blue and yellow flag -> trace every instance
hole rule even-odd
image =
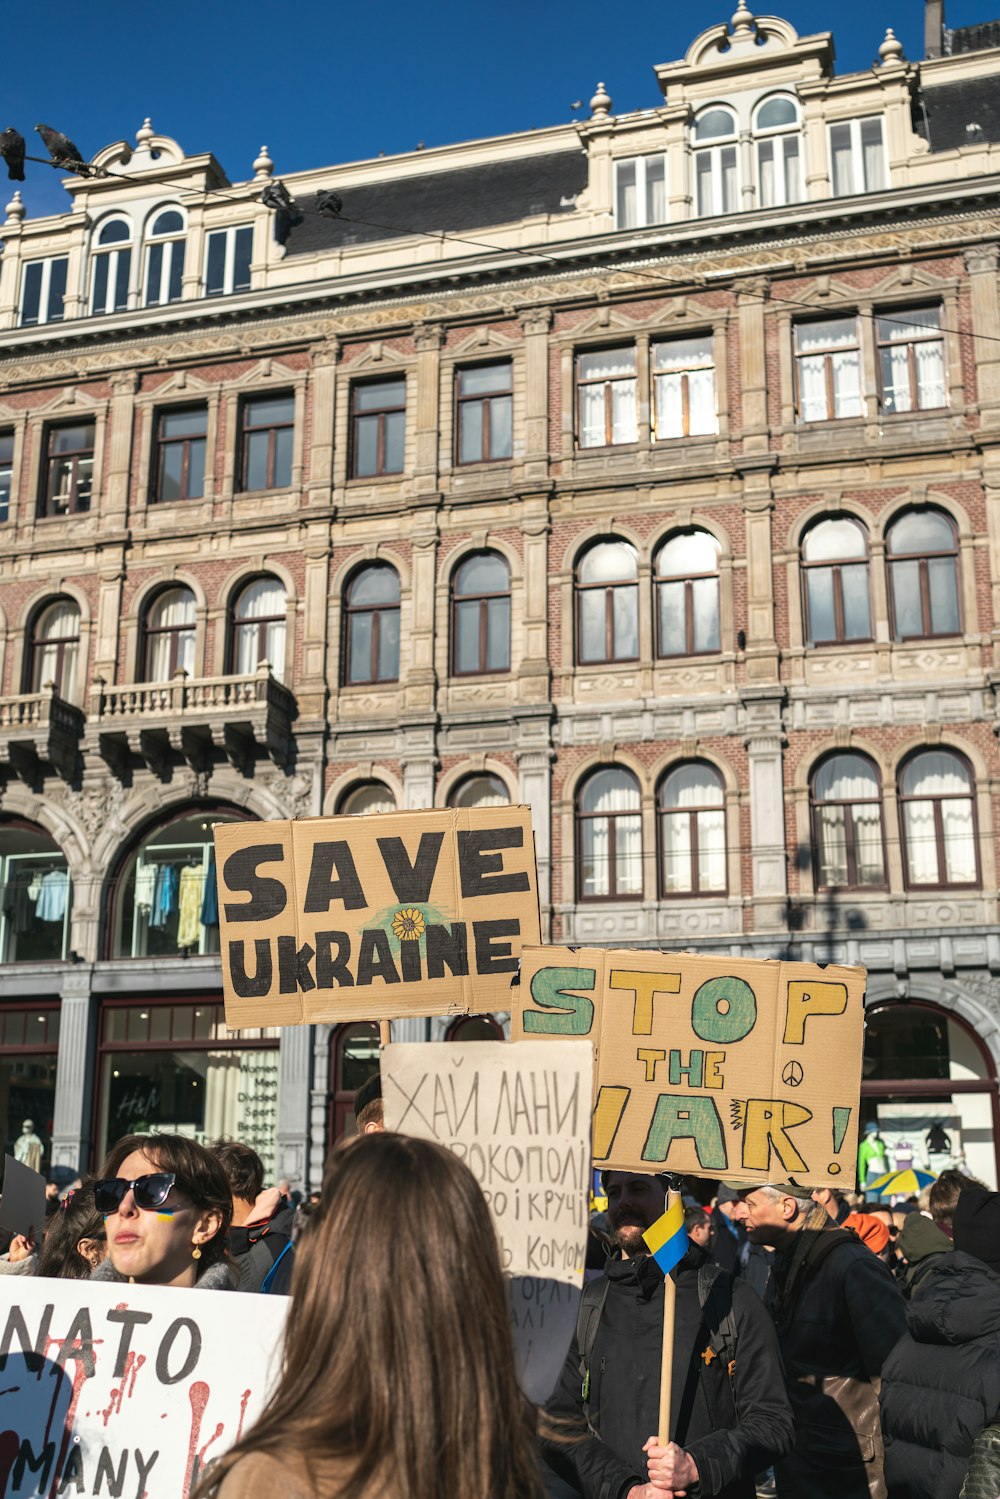
[[[643,1239],[665,1277],[683,1258],[687,1250],[689,1240],[684,1224],[684,1208],[679,1196],[662,1216],[643,1233]]]

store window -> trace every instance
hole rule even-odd
[[[358,1091],[379,1069],[379,1039],[377,1026],[369,1022],[358,1022],[337,1027],[331,1039],[328,1101],[327,1148],[342,1138],[357,1133],[353,1099]]]
[[[275,1178],[279,1075],[279,1028],[228,1030],[222,1003],[212,998],[179,1003],[108,1001],[102,1009],[99,1054],[98,1153],[101,1157],[115,1140],[128,1133],[178,1133],[205,1143],[226,1134],[251,1146],[263,1158],[266,1182]]]
[[[30,1006],[0,1005],[0,1102],[4,1151],[44,1175],[50,1166],[60,1014],[58,1006],[49,1002]]]
[[[467,777],[460,781],[451,791],[448,801],[450,806],[455,808],[495,807],[509,804],[510,798],[507,788],[498,776],[484,773]]]
[[[580,900],[606,900],[632,899],[642,895],[642,835],[640,790],[634,777],[628,770],[609,767],[592,772],[577,794],[578,895]]]
[[[802,542],[806,637],[810,644],[835,644],[870,639],[872,634],[869,593],[868,541],[864,528],[856,521],[846,516],[824,520],[809,530]]]
[[[261,662],[267,662],[278,681],[283,678],[285,666],[286,622],[286,596],[284,587],[277,578],[266,576],[253,580],[241,589],[234,603],[231,625],[231,657],[233,673],[247,675],[256,671]]]
[[[66,857],[52,838],[38,825],[17,819],[7,819],[0,823],[0,956],[4,963],[60,961],[68,955],[72,890]]]
[[[378,813],[394,812],[396,808],[395,799],[390,789],[378,780],[356,784],[340,798],[337,808],[338,815],[366,815]]]
[[[232,810],[196,809],[176,817],[148,833],[124,860],[113,889],[111,957],[119,958],[140,957],[172,957],[219,953],[219,917],[213,836],[216,825],[243,820]]]
[[[876,767],[867,757],[856,753],[839,753],[826,758],[814,773],[811,782],[811,802],[816,883],[820,889],[849,889],[885,887],[885,869],[880,779]]]
[[[589,548],[578,563],[576,583],[577,617],[577,658],[580,664],[594,664],[638,659],[638,561],[635,548],[626,542],[614,540],[599,543]]]
[[[987,1047],[964,1020],[927,1002],[888,1003],[867,1009],[862,1084],[861,1125],[873,1119],[886,1146],[888,1169],[904,1169],[911,1166],[936,1173],[957,1167],[996,1189],[1000,1131],[995,1068]]]

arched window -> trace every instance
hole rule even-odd
[[[510,667],[510,573],[506,559],[494,552],[482,552],[466,558],[454,572],[452,583],[452,673],[456,675],[483,674],[508,671]]]
[[[213,836],[216,825],[245,820],[245,815],[233,809],[213,806],[185,810],[181,815],[170,817],[147,832],[123,860],[114,880],[109,927],[111,957],[173,957],[219,953],[219,912]]]
[[[655,570],[657,656],[674,657],[717,652],[721,649],[719,577],[719,542],[703,530],[692,530],[669,539],[658,551]]]
[[[699,217],[734,212],[738,209],[738,147],[735,115],[727,108],[714,106],[700,113],[694,125],[694,177],[696,212]]]
[[[327,1141],[328,1149],[341,1138],[357,1133],[354,1100],[359,1089],[379,1070],[379,1037],[377,1025],[363,1021],[339,1026],[331,1036],[327,1126]]]
[[[445,1038],[449,1042],[494,1041],[505,1039],[502,1025],[491,1015],[462,1015],[449,1025]]]
[[[606,541],[591,547],[580,560],[577,569],[577,653],[580,664],[638,659],[638,562],[634,547],[622,541]]]
[[[162,305],[181,299],[185,257],[185,222],[183,214],[178,209],[170,208],[157,213],[147,232],[146,267],[144,301],[147,306]]]
[[[400,580],[394,568],[384,563],[376,563],[363,568],[353,575],[345,592],[344,609],[345,630],[344,679],[345,685],[396,681],[399,677],[400,618]]]
[[[363,815],[392,812],[396,810],[396,803],[392,791],[380,781],[369,781],[356,784],[341,796],[337,809],[339,815]]]
[[[759,201],[762,208],[801,202],[805,196],[803,191],[801,137],[798,106],[788,95],[775,95],[763,101],[757,108],[754,119]]]
[[[132,228],[125,219],[114,219],[105,223],[99,230],[92,253],[91,314],[105,314],[127,309],[130,280]]]
[[[979,882],[976,815],[973,778],[969,766],[958,754],[945,750],[921,751],[905,763],[899,782],[900,811],[907,883],[910,888],[951,888],[977,886]]]
[[[77,702],[79,657],[80,639],[80,613],[78,605],[71,599],[59,598],[46,605],[35,615],[30,640],[30,692],[39,693],[51,682],[55,685],[58,696],[68,702]]]
[[[723,781],[718,771],[704,762],[693,762],[674,768],[661,782],[658,799],[661,863],[661,891],[664,896],[724,894],[727,888],[725,796]]]
[[[8,818],[0,821],[0,962],[59,961],[67,956],[71,899],[71,886],[66,857],[50,835],[37,825],[18,819]],[[27,1078],[20,1078],[14,1086],[30,1086]],[[4,1055],[5,1047],[0,1045],[0,1058]],[[4,1077],[0,1065],[0,1083]]]
[[[580,900],[616,900],[642,896],[642,839],[640,790],[634,776],[625,769],[606,767],[593,772],[580,788],[577,798],[577,844],[578,896]]]
[[[495,775],[484,773],[463,778],[452,790],[448,799],[449,806],[456,808],[495,807],[509,804],[510,798],[506,787],[502,780]]]
[[[875,766],[867,757],[856,753],[838,753],[826,758],[813,774],[811,784],[812,826],[816,885],[822,889],[882,888],[886,886],[880,780]]]
[[[847,516],[823,520],[809,530],[802,542],[806,637],[811,644],[836,643],[870,639],[872,634],[869,593],[868,544],[866,534],[861,524]]]
[[[173,586],[159,593],[147,608],[144,624],[144,679],[148,682],[166,682],[182,669],[190,676],[194,675],[196,631],[196,603],[194,593],[185,586]]]
[[[243,675],[252,674],[263,660],[268,662],[275,677],[281,679],[284,675],[286,635],[286,597],[284,588],[277,578],[266,576],[254,580],[241,589],[236,599],[233,611],[231,656],[233,673]]]
[[[958,583],[958,550],[956,532],[952,520],[937,510],[924,510],[907,513],[891,525],[887,534],[887,549],[894,635],[899,640],[955,635],[961,631]]]

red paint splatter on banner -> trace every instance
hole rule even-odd
[[[249,1400],[251,1396],[252,1391],[248,1389],[243,1392],[241,1399],[239,1420],[235,1440],[236,1443],[241,1439],[246,1411]]]
[[[75,1422],[77,1408],[86,1374],[85,1366],[82,1360],[77,1358],[71,1398],[64,1418],[62,1438],[53,1471],[52,1483],[49,1492],[48,1499],[55,1499],[58,1484],[60,1480]],[[61,1382],[57,1382],[56,1392],[53,1398],[53,1408],[58,1397]],[[53,1414],[50,1410],[49,1422],[46,1428],[46,1439]]]
[[[225,1426],[220,1421],[217,1425],[213,1436],[199,1449],[198,1456],[198,1468],[199,1474],[205,1465],[207,1449],[222,1435]]]
[[[207,1383],[196,1380],[189,1388],[188,1393],[191,1409],[191,1428],[189,1437],[187,1461],[182,1491],[182,1499],[187,1499],[191,1486],[202,1422],[210,1394],[210,1389]]]
[[[106,1428],[112,1414],[121,1414],[123,1398],[130,1398],[134,1392],[136,1376],[140,1367],[145,1361],[145,1357],[130,1350],[126,1357],[125,1365],[120,1384],[112,1387],[109,1393],[109,1405],[100,1413]],[[129,1386],[126,1397],[126,1385]]]
[[[0,1432],[0,1499],[6,1495],[8,1479],[20,1446],[18,1434],[11,1430]]]

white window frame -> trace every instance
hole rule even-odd
[[[90,315],[106,315],[128,311],[132,298],[135,270],[133,252],[136,248],[134,225],[120,213],[102,221],[91,240],[90,253],[90,284],[89,307]],[[129,255],[129,273],[125,307],[116,308],[114,304],[120,257],[123,253]],[[105,247],[99,244],[100,234],[113,223],[125,224],[129,232],[128,239],[115,242]],[[95,300],[97,270],[102,259],[107,261],[108,271],[103,307],[97,307]]]
[[[649,227],[653,225],[667,222],[667,160],[665,152],[654,152],[636,156],[617,159],[614,164],[614,217],[616,230]],[[619,175],[621,168],[632,165],[635,169],[635,196],[636,218],[634,223],[623,223],[619,211]],[[652,162],[659,162],[662,171],[663,215],[659,218],[649,216],[649,197],[648,164]]]
[[[771,94],[759,102],[754,112],[753,138],[754,146],[754,164],[756,175],[757,200],[760,207],[780,207],[805,201],[805,179],[804,133],[798,102],[789,94]],[[756,123],[763,108],[776,100],[788,101],[795,108],[796,118],[794,123],[769,127],[759,127]],[[798,145],[799,197],[790,197],[788,192],[787,167],[784,144],[789,138],[795,138]],[[775,192],[773,202],[765,202],[763,190],[763,172],[761,160],[761,145],[771,142],[773,149],[773,173]]]
[[[52,321],[62,321],[65,316],[65,303],[61,318],[50,317],[49,305],[52,265],[59,261],[66,261],[68,270],[68,256],[49,256],[26,261],[21,266],[21,283],[18,314],[18,325],[31,327],[40,326]],[[39,314],[36,320],[28,324],[24,324],[24,303],[28,268],[39,264],[43,267],[39,297]]]
[[[650,412],[653,442],[675,442],[686,437],[715,435],[719,432],[715,347],[714,337],[710,331],[659,339],[650,344],[650,373],[651,393]],[[705,429],[692,433],[690,429],[690,377],[692,373],[703,373],[707,371],[711,376],[711,399],[712,421]],[[682,413],[687,414],[688,432],[663,432],[659,431],[660,385],[676,380],[681,399]],[[656,358],[658,349],[697,342],[707,345],[703,358],[693,357],[682,366],[671,370],[657,368]]]
[[[168,297],[170,278],[177,245],[186,246],[187,222],[183,209],[176,205],[168,203],[159,206],[149,218],[150,227],[165,213],[174,212],[180,214],[184,225],[181,230],[158,234],[153,232],[152,227],[146,232],[143,255],[142,298],[144,306],[171,306]],[[149,300],[149,262],[153,246],[161,246],[164,252],[161,258],[159,297],[157,303]]]
[[[884,116],[876,113],[828,122],[828,143],[831,191],[832,196],[854,196],[865,193],[888,190],[891,185]],[[877,120],[880,127],[882,168],[885,183],[880,187],[870,187],[865,180],[865,168],[861,137],[862,126],[872,120]],[[849,192],[839,191],[834,179],[834,154],[832,133],[835,127],[848,126],[850,131],[850,155],[852,184]]]
[[[208,230],[205,235],[205,242],[202,287],[204,295],[232,295],[234,290],[235,248],[237,234],[242,230],[249,230],[251,234],[251,261],[253,255],[252,224],[241,223]],[[226,248],[222,290],[209,293],[207,285],[210,248],[211,241],[214,235],[224,235],[226,239]],[[249,288],[239,288],[244,291]]]

